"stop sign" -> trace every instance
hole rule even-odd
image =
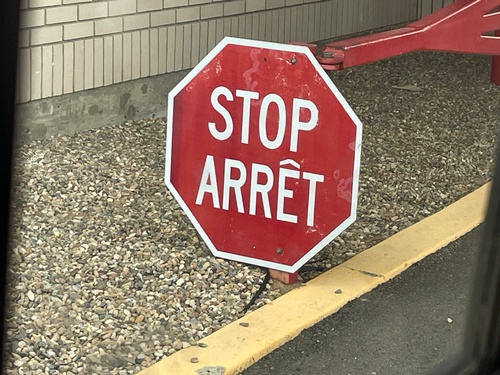
[[[170,92],[168,98],[165,183],[215,256],[293,273],[355,220],[360,159],[362,124],[307,47],[230,38],[225,38]]]

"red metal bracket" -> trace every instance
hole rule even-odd
[[[500,55],[500,0],[454,0],[456,1],[423,18],[402,28],[398,29],[327,44],[316,57],[325,70],[337,70],[367,63],[419,50],[496,55]],[[495,57],[494,67],[492,73],[492,79],[498,80],[497,84],[500,84],[500,57]],[[307,45],[310,49],[312,45]]]
[[[281,271],[270,269],[269,268],[269,273],[271,278],[279,281],[286,285],[290,285],[296,283],[298,279],[298,271],[291,273]]]

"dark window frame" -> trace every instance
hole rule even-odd
[[[434,375],[476,374],[480,375],[493,374],[500,374],[500,147],[498,151],[494,177],[492,185],[486,219],[483,228],[483,234],[468,311],[462,352],[434,371]],[[0,5],[0,49],[3,55],[1,62],[0,86],[4,95],[0,103],[3,122],[0,128],[0,182],[2,197],[0,205],[0,216],[2,220],[0,239],[1,256],[0,265],[0,298],[3,304],[0,310],[0,331],[4,339],[6,274],[8,266],[8,248],[10,189],[14,125],[17,54],[17,48],[19,9],[19,0],[7,0]],[[0,354],[0,360],[3,365],[4,344],[3,339]]]

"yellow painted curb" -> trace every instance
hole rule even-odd
[[[352,300],[360,296],[397,275],[416,262],[450,243],[479,225],[484,219],[490,187],[489,183],[439,212],[400,232],[312,280],[303,286],[293,290],[272,302],[215,332],[200,342],[207,344],[205,348],[194,346],[181,350],[140,372],[139,375],[194,375],[201,373],[196,371],[205,368],[212,371],[204,373],[230,375],[237,374],[273,350],[295,337],[302,331],[335,312]],[[224,368],[224,372],[218,371],[217,367]]]

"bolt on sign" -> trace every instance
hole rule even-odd
[[[362,126],[360,121],[307,47],[238,39],[226,37],[168,94],[165,183],[215,256],[291,273],[296,271],[334,238],[355,221],[360,161]]]

